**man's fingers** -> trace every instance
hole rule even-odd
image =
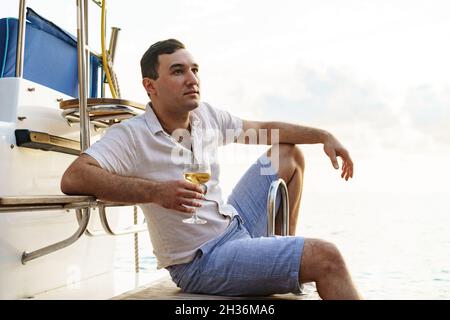
[[[174,209],[178,211],[180,211],[184,213],[189,213],[191,214],[195,212],[195,208],[186,207],[182,205],[180,205],[174,208]]]
[[[341,178],[345,179],[347,181],[349,178],[349,171],[343,171],[341,175]]]
[[[345,178],[346,182],[349,178],[353,178],[353,164],[351,160],[348,160],[344,162],[343,168],[341,176],[343,178]]]
[[[336,153],[334,149],[332,149],[328,152],[330,153],[327,153],[331,161],[333,166],[335,169],[339,169],[339,165],[336,157]]]
[[[351,178],[353,178],[353,171],[354,165],[351,159],[349,159],[348,162],[348,176]]]
[[[180,204],[194,207],[202,207],[202,204],[199,203],[191,199],[185,198],[181,198],[180,200]]]
[[[201,186],[199,185],[194,184],[186,181],[182,181],[182,183],[183,187],[189,190],[195,191],[199,193],[203,193],[203,190]]]
[[[342,171],[341,177],[345,179],[347,181],[349,178],[349,171],[350,167],[348,161],[345,161],[343,166]]]
[[[180,195],[181,196],[184,198],[199,199],[205,199],[205,198],[203,194],[198,192],[185,190],[186,191],[181,192]]]
[[[339,165],[336,157],[332,158],[330,158],[333,166],[335,169],[339,169]]]
[[[329,157],[332,164],[335,169],[339,169],[339,165],[337,157],[340,157],[342,161],[342,167],[341,178],[344,178],[346,180],[353,177],[353,163],[351,158],[347,150],[343,147],[336,141],[336,143],[324,144],[324,150],[328,157]]]

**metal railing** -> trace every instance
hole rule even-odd
[[[148,230],[145,223],[138,225],[135,224],[115,231],[110,225],[106,217],[106,207],[129,206],[129,204],[107,203],[98,200],[91,196],[46,196],[40,197],[34,196],[29,198],[13,197],[4,197],[0,198],[0,213],[5,212],[9,213],[16,212],[44,211],[53,210],[64,210],[75,209],[78,223],[78,228],[73,235],[63,240],[30,252],[24,251],[22,255],[22,264],[64,248],[72,244],[76,241],[84,234],[89,236],[118,235],[134,234]],[[99,208],[99,214],[103,230],[92,231],[88,229],[88,225],[91,215],[90,208]]]
[[[277,195],[279,190],[281,190],[281,197],[282,219],[282,226],[281,235],[284,236],[289,235],[289,209],[288,190],[286,184],[283,179],[279,179],[272,182],[269,188],[267,204],[268,223],[267,230],[267,236],[273,236],[275,233],[276,204]]]
[[[76,231],[72,236],[64,240],[31,252],[24,251],[22,255],[21,261],[24,266],[28,261],[33,260],[40,257],[56,251],[66,247],[72,244],[76,241],[82,236],[86,229],[89,221],[90,215],[90,210],[83,211],[83,215],[81,220],[79,224],[79,228]]]
[[[78,62],[79,102],[80,124],[80,135],[81,151],[85,151],[90,146],[89,115],[87,108],[87,90],[86,83],[87,85],[86,54],[86,44],[85,40],[86,32],[86,27],[85,25],[87,17],[85,17],[86,11],[85,7],[86,1],[82,0],[76,0],[77,6],[77,46]]]
[[[26,23],[25,14],[26,4],[26,0],[20,0],[19,9],[19,23],[18,27],[17,40],[16,59],[16,63],[15,76],[19,78],[23,77],[24,55],[25,39]]]
[[[134,224],[124,228],[115,230],[111,226],[107,218],[106,208],[114,206],[128,206],[130,205],[116,204],[107,204],[102,202],[98,202],[98,206],[95,207],[99,209],[99,215],[101,224],[103,229],[93,230],[88,227],[87,226],[84,232],[88,237],[104,236],[109,235],[116,236],[139,233],[143,232],[148,230],[146,223],[138,224]],[[77,209],[76,214],[79,225],[81,225],[83,218],[85,209]]]

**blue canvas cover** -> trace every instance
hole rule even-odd
[[[27,79],[46,86],[66,94],[73,97],[78,97],[78,81],[77,42],[75,37],[39,15],[31,9],[27,7],[27,17],[25,39],[25,47],[23,77]],[[0,77],[14,77],[16,56],[18,21],[16,18],[4,18],[0,20]],[[91,68],[90,72],[91,88],[90,97],[97,97],[98,85],[98,71],[101,61],[96,57],[91,54]]]

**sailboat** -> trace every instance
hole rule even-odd
[[[138,234],[148,232],[145,221],[139,223],[137,206],[102,202],[92,196],[68,196],[61,193],[60,184],[63,173],[80,153],[101,137],[110,126],[143,113],[145,108],[143,104],[122,98],[113,65],[119,30],[112,27],[108,48],[106,48],[106,0],[77,0],[73,8],[77,15],[77,36],[70,34],[31,8],[26,8],[26,0],[20,0],[18,18],[0,18],[0,286],[0,299],[104,299],[123,297],[144,285],[168,277],[167,270],[155,270],[144,276],[139,277],[139,260],[136,254],[139,250]],[[117,239],[125,235],[134,236],[134,248],[130,250],[130,257],[135,257],[135,270],[118,273],[114,268],[114,256],[117,249]],[[99,7],[101,14],[101,53],[94,52],[88,44],[88,5]],[[275,199],[278,189],[282,189],[284,225],[284,231],[287,235],[288,218],[287,188],[283,181],[276,181],[271,187],[268,197],[269,226],[268,233],[273,232],[274,224]],[[117,223],[121,216],[133,216],[133,223],[125,227]],[[106,97],[108,88],[112,97]]]
[[[119,29],[112,28],[109,45],[106,49],[106,1],[77,0],[72,7],[78,18],[78,33],[75,37],[30,8],[26,8],[26,0],[20,0],[18,18],[0,18],[0,188],[0,299],[57,298],[110,298],[143,283],[136,280],[136,270],[130,270],[130,276],[115,276],[114,257],[119,236],[148,232],[145,223],[137,224],[137,207],[103,203],[90,196],[66,196],[60,192],[60,181],[63,173],[70,163],[111,125],[140,114],[144,111],[144,105],[121,98],[117,78],[112,67]],[[102,53],[96,53],[89,49],[87,23],[88,5],[97,6],[102,20]],[[124,215],[134,217],[135,223],[125,227],[118,226],[119,218]],[[111,98],[106,97],[107,86],[111,89]],[[137,248],[130,248],[130,258]]]

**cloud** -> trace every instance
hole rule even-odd
[[[423,85],[409,89],[405,98],[403,109],[405,120],[408,124],[422,132],[425,135],[433,138],[436,142],[449,145],[450,143],[450,88],[439,89],[430,85]]]
[[[394,88],[385,88],[373,81],[363,81],[352,75],[350,71],[343,69],[329,67],[325,68],[306,66],[302,64],[297,66],[291,75],[285,76],[284,90],[275,89],[269,93],[261,92],[255,101],[252,109],[261,120],[275,120],[292,122],[320,127],[336,133],[360,148],[387,148],[416,151],[418,147],[436,147],[450,142],[450,138],[448,122],[450,114],[449,108],[450,96],[449,91],[443,90],[439,91],[431,86],[423,86],[411,89],[405,93],[400,91],[395,92]]]

